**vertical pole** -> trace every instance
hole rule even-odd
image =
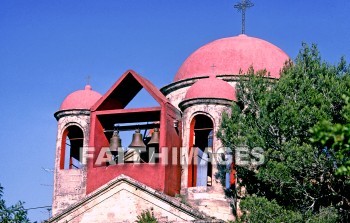
[[[242,34],[245,34],[245,9],[243,9],[242,12]]]

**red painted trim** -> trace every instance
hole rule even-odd
[[[161,111],[161,107],[151,107],[149,108],[140,108],[122,109],[107,110],[99,111],[95,111],[95,113],[97,116],[106,115],[116,114],[133,113],[141,113],[148,112]]]
[[[234,185],[236,182],[236,171],[234,163],[232,163],[230,167],[231,170],[230,175],[230,186]]]
[[[163,164],[156,164],[152,165],[148,164],[124,164],[122,165],[114,165],[106,167],[97,167],[88,169],[87,194],[91,193],[108,182],[123,174],[128,176],[151,187],[156,190],[164,192],[165,170]]]
[[[188,147],[189,149],[189,160],[190,164],[188,166],[188,187],[192,187],[196,186],[197,171],[197,167],[198,166],[194,165],[195,160],[194,159],[196,156],[195,152],[191,152],[192,149],[194,149],[194,131],[195,121],[196,123],[195,117],[191,120],[190,126],[189,143]],[[190,156],[191,155],[192,153],[192,156]],[[190,161],[191,159],[191,163]]]
[[[62,136],[61,140],[60,157],[60,162],[59,160],[60,165],[60,169],[65,169],[64,165],[65,161],[66,144],[66,142],[67,136],[69,132],[68,133],[68,128],[66,128],[63,133]]]

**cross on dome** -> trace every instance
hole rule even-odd
[[[90,85],[91,77],[89,74],[86,78],[87,85]]]
[[[234,8],[238,9],[239,12],[242,12],[242,34],[245,34],[245,13],[247,9],[254,6],[254,4],[249,0],[241,0],[243,1],[234,5]]]
[[[212,74],[214,75],[215,74],[215,70],[216,66],[214,63],[210,66],[212,69]]]

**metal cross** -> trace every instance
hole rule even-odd
[[[213,75],[215,72],[215,68],[216,68],[215,64],[213,64],[211,65],[212,71]]]
[[[89,74],[86,78],[87,84],[88,85],[90,85],[91,77]]]
[[[245,34],[245,13],[247,9],[254,6],[254,4],[249,0],[242,0],[242,2],[238,3],[235,5],[234,4],[234,8],[238,9],[239,12],[242,12],[242,34]]]

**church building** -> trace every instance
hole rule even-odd
[[[290,58],[280,48],[262,39],[241,34],[241,35],[215,40],[194,51],[182,64],[173,78],[173,82],[159,89],[152,82],[133,70],[126,71],[103,95],[95,91],[88,85],[82,90],[75,91],[66,97],[58,110],[54,115],[58,123],[55,159],[54,188],[51,222],[135,222],[143,211],[150,211],[161,222],[222,222],[234,219],[231,201],[225,196],[224,188],[235,186],[234,165],[229,166],[233,169],[226,177],[226,186],[215,176],[218,171],[216,161],[220,155],[218,151],[222,146],[216,134],[219,129],[223,113],[230,112],[231,105],[236,102],[236,82],[252,67],[256,70],[265,70],[270,74],[265,78],[278,79],[283,65]],[[157,102],[157,106],[130,108],[128,106],[142,89]],[[127,140],[120,136],[127,131],[132,139],[131,145],[122,145]]]

